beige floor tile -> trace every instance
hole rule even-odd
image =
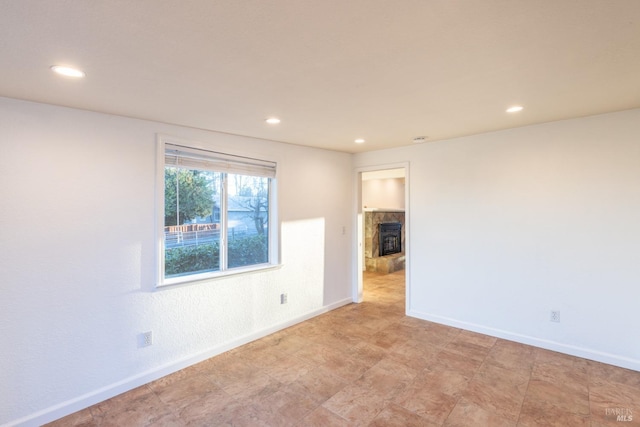
[[[453,409],[457,402],[457,398],[430,388],[423,384],[414,383],[408,387],[394,399],[395,403],[412,412],[427,419],[430,422],[440,425],[445,421]]]
[[[282,383],[287,384],[292,382],[303,376],[314,369],[314,365],[295,356],[286,356],[274,362],[269,364],[262,369],[262,372]]]
[[[382,410],[387,402],[384,396],[380,395],[377,391],[371,389],[365,385],[350,384],[326,401],[322,406],[352,423],[359,425],[366,425],[374,419]]]
[[[237,399],[247,399],[270,395],[271,394],[280,388],[283,384],[264,373],[260,372],[226,385],[222,389],[228,394]]]
[[[377,415],[369,425],[369,427],[436,427],[440,424],[433,423],[426,419],[396,404],[389,404]]]
[[[387,275],[365,273],[364,303],[347,305],[217,356],[56,421],[49,426],[163,426],[333,426],[480,426],[500,427],[567,426],[640,426],[640,372],[621,368],[405,316],[404,271]]]
[[[590,427],[590,419],[588,414],[576,413],[559,407],[547,401],[535,399],[526,399],[522,407],[518,422],[518,426],[527,427],[563,427],[567,426],[576,427]],[[554,395],[553,399],[557,399]]]
[[[330,346],[314,343],[295,353],[294,355],[313,364],[321,366],[329,370],[338,376],[348,381],[353,381],[359,378],[368,368],[367,363],[351,357],[346,351],[339,350]]]
[[[589,374],[590,378],[596,380],[596,379],[621,384],[640,389],[640,372],[592,361],[587,361]]]
[[[589,403],[589,394],[586,388],[582,390],[578,391],[569,386],[536,379],[530,380],[525,398],[525,404],[529,403],[536,407],[547,407],[552,406],[562,411],[587,416],[590,414]]]
[[[512,420],[508,420],[499,416],[492,411],[483,408],[465,399],[460,399],[443,425],[447,427],[468,427],[472,426],[503,427],[516,427],[516,422]]]
[[[497,341],[497,338],[486,335],[481,334],[470,331],[462,330],[456,338],[463,341],[474,344],[484,347],[489,348],[493,347]]]
[[[374,365],[384,358],[388,352],[379,347],[372,344],[366,341],[362,341],[357,344],[346,351],[347,355],[352,358],[360,361],[369,367]]]
[[[438,354],[436,350],[430,352],[432,353],[405,351],[390,352],[387,357],[395,360],[419,372],[420,371],[431,366],[436,363]]]
[[[427,367],[431,367],[436,364],[447,368],[453,370],[457,371],[466,376],[471,377],[479,370],[483,362],[480,360],[469,358],[462,354],[448,350],[442,350],[436,354],[435,361]]]
[[[298,424],[300,420],[317,408],[319,405],[306,394],[298,393],[293,389],[287,388],[283,388],[267,396],[253,399],[253,407],[261,414],[261,418],[273,426],[294,426]]]
[[[320,406],[309,414],[298,423],[298,427],[348,427],[353,425],[353,424],[341,417],[325,408]]]
[[[202,427],[217,426],[252,427],[271,427],[271,425],[264,415],[257,410],[248,401],[235,401],[235,400],[225,405],[220,411],[203,411],[200,417],[187,420],[185,425],[190,427],[195,426]]]
[[[394,324],[372,335],[368,341],[372,344],[386,350],[390,349],[397,345],[403,344],[411,340],[412,328],[408,326],[398,324]]]
[[[90,407],[80,411],[69,415],[51,423],[47,424],[47,427],[89,427],[98,426],[97,420],[95,421],[91,412]]]
[[[186,423],[189,422],[195,423],[199,420],[207,420],[210,415],[224,411],[226,407],[236,405],[236,400],[225,393],[221,390],[217,390],[200,396],[196,399],[187,399],[169,403],[168,405],[177,416]]]
[[[466,339],[466,336],[462,336],[460,335],[449,342],[444,348],[444,350],[462,355],[464,357],[479,362],[483,362],[489,352],[491,347],[486,347]]]
[[[96,405],[90,408],[94,420],[101,426],[109,427],[112,426],[142,426],[156,423],[161,419],[169,419],[174,415],[170,408],[154,393],[151,390],[148,386],[142,386],[126,394],[118,396]]]
[[[318,404],[323,403],[342,389],[347,386],[348,382],[335,375],[330,371],[322,367],[317,367],[296,380],[289,385],[289,389],[305,394]]]
[[[309,340],[306,339],[295,334],[295,330],[289,330],[289,328],[282,331],[280,331],[268,337],[268,341],[271,346],[283,353],[290,355],[303,348],[309,344]]]
[[[384,359],[363,374],[358,380],[353,383],[359,387],[366,388],[372,392],[381,396],[388,400],[393,398],[399,392],[405,388],[413,381],[417,374],[417,371],[393,359]]]
[[[512,371],[506,368],[489,364],[484,364],[478,371],[469,384],[466,390],[462,393],[464,398],[482,408],[510,421],[517,421],[530,377],[522,373],[522,371]]]
[[[536,354],[533,347],[509,341],[498,339],[487,356],[487,362],[509,369],[516,370],[523,370],[528,376],[533,366]]]
[[[437,365],[435,365],[424,370],[417,376],[415,383],[422,386],[454,397],[458,399],[467,388],[472,377],[464,375],[462,372]]]
[[[150,384],[151,388],[161,401],[168,405],[173,411],[178,411],[194,402],[199,401],[210,396],[218,396],[226,394],[211,381],[206,378],[193,378],[187,379],[167,385],[158,385]]]
[[[620,421],[618,425],[640,426],[640,387],[633,386],[614,382],[609,382],[597,377],[590,381],[589,390],[591,420],[604,424],[616,422],[619,416],[626,417],[631,416],[631,421]],[[614,374],[614,378],[618,379],[621,377]],[[616,370],[606,369],[610,372]]]

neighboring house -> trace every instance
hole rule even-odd
[[[232,195],[228,197],[228,226],[230,231],[248,234],[253,234],[257,232],[254,217],[255,213],[252,207],[255,203],[254,197]],[[193,224],[206,224],[210,223],[217,224],[221,221],[220,208],[216,205],[213,210],[213,214],[205,217],[198,217],[189,223]],[[267,211],[263,206],[261,209],[261,217],[266,220]]]

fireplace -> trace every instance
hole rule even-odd
[[[386,222],[379,224],[379,234],[378,232],[379,240],[379,256],[383,256],[402,252],[402,239],[401,234],[402,224],[399,222]]]
[[[366,271],[371,272],[387,274],[397,271],[404,270],[405,266],[405,213],[401,210],[392,210],[373,209],[364,211],[364,233],[363,238],[364,254],[364,266]],[[388,234],[388,228],[391,228],[391,234]]]

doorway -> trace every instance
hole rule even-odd
[[[354,274],[354,281],[353,298],[354,302],[363,302],[365,289],[363,285],[365,274],[369,277],[373,274],[379,275],[392,274],[397,274],[401,269],[404,273],[405,290],[405,310],[408,305],[409,297],[409,253],[410,249],[409,234],[409,206],[408,163],[392,164],[362,168],[355,170],[356,192],[356,241],[355,246],[357,258]],[[383,223],[401,226],[401,252],[389,255],[380,256],[379,248],[379,227]]]

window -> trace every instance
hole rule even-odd
[[[164,154],[163,196],[160,262],[160,284],[172,284],[271,266],[275,263],[274,248],[273,216],[274,206],[273,200],[276,166],[275,162],[220,153],[167,142],[161,139],[160,145]]]

